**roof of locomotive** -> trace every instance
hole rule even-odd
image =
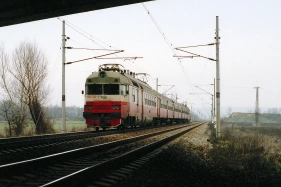
[[[117,81],[120,83],[133,85],[134,83],[132,82],[136,82],[139,86],[140,85],[142,89],[152,89],[150,85],[145,82],[140,80],[141,79],[136,78],[136,73],[132,72],[128,71],[130,70],[125,70],[123,66],[119,64],[103,64],[99,66],[98,72],[93,72],[89,77],[88,75],[87,80],[91,78],[100,77],[101,73],[101,72],[105,72],[106,77],[119,78],[120,81]],[[101,83],[107,81],[105,78],[104,81],[98,83]]]

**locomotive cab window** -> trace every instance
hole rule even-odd
[[[102,84],[90,84],[88,85],[88,89],[87,92],[88,90],[88,95],[101,95],[102,93]]]
[[[120,85],[120,95],[126,95],[126,89],[127,91],[126,86],[126,85]]]
[[[105,84],[104,87],[104,95],[119,95],[119,84]]]
[[[126,87],[125,85],[113,84],[88,84],[87,87],[87,94],[90,95],[126,95]]]

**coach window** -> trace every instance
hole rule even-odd
[[[120,85],[120,95],[126,95],[126,85]]]
[[[132,88],[132,102],[135,102],[135,90],[136,89]]]
[[[119,84],[105,84],[104,87],[104,94],[107,95],[119,95]]]
[[[88,93],[86,94],[91,95],[102,95],[102,84],[89,84],[88,87]]]

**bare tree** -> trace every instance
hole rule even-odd
[[[12,136],[12,127],[13,125],[12,120],[13,112],[12,108],[12,104],[10,100],[2,100],[0,104],[0,114],[4,119],[7,123],[9,128],[9,136]]]
[[[14,133],[17,136],[23,133],[24,130],[28,123],[28,114],[26,110],[26,105],[22,103],[23,99],[23,97],[19,98],[16,98],[14,94],[22,90],[15,87],[16,83],[9,72],[10,71],[9,60],[8,56],[5,52],[4,49],[4,45],[0,46],[0,81],[0,87],[4,90],[5,96],[4,94],[5,99],[1,100],[0,105],[0,114],[4,119],[7,123],[9,128],[9,134],[11,137]]]
[[[50,92],[48,87],[46,87],[47,73],[47,60],[44,54],[40,51],[36,45],[26,42],[22,42],[14,51],[11,58],[10,65],[5,64],[4,68],[8,71],[1,71],[2,86],[13,103],[18,103],[14,101],[18,101],[20,104],[20,108],[22,109],[26,107],[28,108],[31,118],[35,126],[36,133],[38,134],[47,133],[52,131],[52,124],[45,111],[44,107],[43,107]],[[10,76],[10,79],[6,78]],[[3,58],[7,59],[6,57]]]
[[[275,114],[280,114],[280,109],[276,108],[269,108],[268,111],[268,113]]]
[[[28,113],[26,109],[25,105],[17,104],[8,99],[3,99],[5,100],[1,100],[0,105],[0,114],[4,119],[8,125],[9,129],[9,135],[11,136],[15,135],[18,136],[22,134],[28,123],[29,114]]]

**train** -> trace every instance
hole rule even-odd
[[[120,64],[103,64],[98,66],[98,71],[93,73],[86,78],[85,87],[85,95],[82,91],[85,97],[83,116],[85,118],[87,127],[95,128],[98,131],[101,127],[103,130],[110,128],[124,129],[130,127],[155,125],[179,123],[188,123],[190,120],[190,110],[186,104],[179,103],[172,99],[152,89],[152,87],[145,81],[138,78],[139,74],[126,69]]]

